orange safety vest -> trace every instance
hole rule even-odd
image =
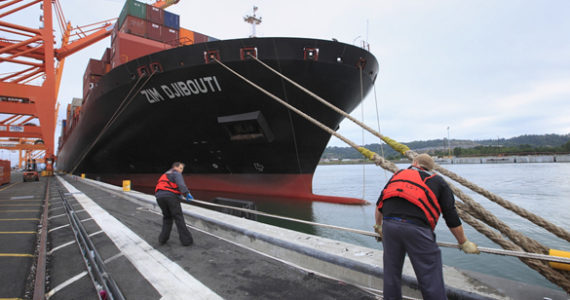
[[[182,193],[178,190],[178,186],[176,183],[169,180],[166,173],[159,178],[159,179],[155,189],[155,193],[159,190],[165,190],[176,194],[180,194]]]
[[[405,169],[399,171],[391,178],[383,192],[381,200],[377,209],[381,209],[385,200],[390,198],[397,197],[405,199],[420,208],[424,213],[433,231],[434,230],[440,215],[441,209],[437,198],[431,189],[426,185],[425,181],[430,178],[436,175],[435,174],[426,178],[425,180],[422,180],[419,171],[411,169]]]

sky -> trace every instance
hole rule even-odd
[[[335,38],[341,42],[357,45],[366,40],[381,65],[374,89],[351,115],[374,128],[380,127],[381,133],[401,142],[444,138],[473,140],[506,138],[527,134],[570,134],[570,0],[541,1],[429,0],[422,1],[396,0],[369,1],[359,0],[348,1],[316,0],[311,1],[225,0],[202,2],[190,0],[180,0],[179,4],[172,6],[167,10],[181,15],[181,26],[221,39],[246,38],[251,32],[251,26],[243,22],[243,16],[251,12],[253,5],[259,7],[258,13],[264,20],[257,30],[258,37],[271,37],[275,36],[329,39]],[[81,97],[83,74],[89,58],[99,58],[111,42],[108,38],[67,58],[58,100],[60,104],[59,120],[65,117],[65,108],[73,97]],[[66,17],[74,26],[89,24],[118,16],[124,0],[60,0]],[[362,130],[347,119],[341,123],[339,133],[359,144],[377,143],[379,139],[367,133],[362,138]],[[328,146],[346,146],[343,142],[333,137]],[[36,28],[39,22],[37,15],[29,18]],[[56,131],[56,140],[60,130],[59,125]]]

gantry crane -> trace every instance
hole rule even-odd
[[[85,26],[73,28],[65,19],[59,0],[9,0],[0,3],[0,114],[9,115],[6,119],[0,121],[0,149],[20,150],[20,168],[23,159],[22,151],[35,151],[31,156],[37,156],[40,152],[44,157],[47,171],[51,171],[51,164],[54,160],[54,137],[57,118],[57,96],[64,64],[66,57],[110,35],[114,24],[113,19]],[[8,16],[18,14],[24,10],[37,9],[39,5],[43,14],[40,18],[44,25],[37,29],[4,21]],[[55,48],[55,41],[52,11],[54,11],[62,33],[61,48]],[[29,121],[39,119],[39,125]]]
[[[0,114],[8,114],[7,118],[0,121],[0,149],[19,150],[19,165],[21,169],[26,157],[38,157],[43,155],[47,171],[51,172],[54,159],[54,137],[58,110],[57,99],[65,58],[103,39],[112,33],[115,18],[109,20],[74,28],[65,19],[59,0],[6,0],[0,6],[0,33],[9,34],[10,38],[0,37]],[[2,19],[8,16],[39,5],[43,14],[40,18],[44,25],[37,29],[7,22]],[[53,16],[54,11],[62,33],[61,48],[55,48]],[[179,0],[159,0],[151,5],[163,9],[179,2]],[[37,117],[40,126],[29,122]],[[30,152],[23,156],[22,151]],[[5,73],[9,67],[11,72]],[[3,65],[9,65],[5,70]]]

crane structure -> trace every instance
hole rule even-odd
[[[172,5],[179,3],[180,0],[159,0],[152,4],[151,5],[158,8],[164,9]]]
[[[59,0],[8,0],[0,2],[0,118],[4,118],[0,123],[0,149],[16,150],[20,151],[20,167],[26,158],[43,156],[48,174],[52,169],[52,164],[55,160],[54,141],[58,107],[57,99],[65,58],[103,39],[111,34],[115,19],[108,20],[80,27],[73,27],[65,19]],[[21,24],[29,19],[16,17],[25,10],[38,9],[38,5],[41,13],[39,20],[42,24],[36,29]],[[57,49],[54,33],[54,12],[62,35],[61,46]],[[5,21],[10,18],[17,20],[18,24]],[[22,150],[27,152],[23,157]]]

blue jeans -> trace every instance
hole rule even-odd
[[[447,299],[444,285],[442,265],[441,252],[435,240],[435,235],[431,229],[404,222],[393,220],[384,220],[382,228],[384,255],[383,253],[384,275],[384,299],[401,299],[401,283],[402,271],[405,255],[407,253],[414,269],[423,298],[427,300],[438,299]]]

